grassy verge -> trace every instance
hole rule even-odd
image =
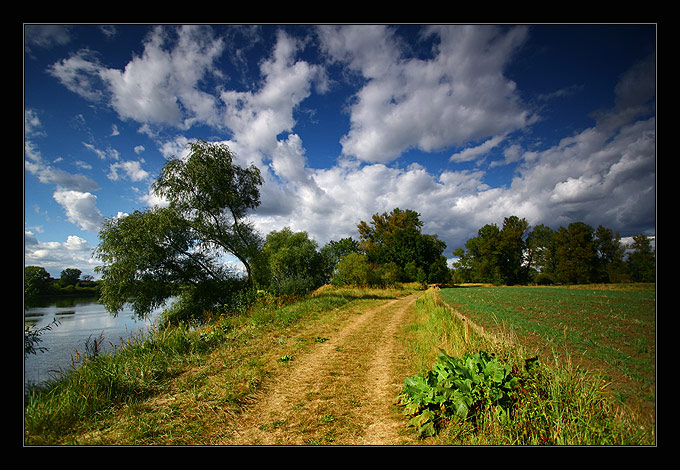
[[[328,287],[295,302],[282,303],[280,299],[262,299],[247,314],[216,316],[199,328],[189,328],[185,325],[158,327],[152,335],[127,339],[127,346],[114,354],[87,355],[81,359],[82,364],[60,380],[31,391],[25,396],[24,417],[25,444],[30,445],[161,445],[210,444],[219,441],[224,431],[257,396],[266,380],[289,360],[330,334],[337,322],[371,305],[412,292],[410,287],[395,289],[355,289]]]
[[[640,421],[639,416],[605,392],[609,383],[596,373],[580,367],[570,360],[567,353],[545,357],[541,356],[538,366],[528,369],[527,364],[536,364],[533,360],[535,351],[526,350],[512,329],[505,327],[491,335],[469,323],[468,328],[437,290],[431,290],[417,302],[418,321],[410,327],[410,348],[414,362],[421,375],[427,374],[434,363],[439,349],[444,350],[448,355],[460,358],[484,350],[509,366],[520,380],[521,385],[516,391],[509,416],[503,415],[495,405],[481,406],[477,401],[474,419],[462,419],[445,413],[437,414],[439,431],[435,436],[424,439],[424,443],[454,445],[654,445],[654,433]]]
[[[534,349],[543,357],[561,355],[600,375],[611,384],[608,389],[619,402],[637,408],[650,427],[654,422],[656,371],[656,317],[654,284],[623,284],[542,288],[532,287],[480,287],[443,289],[440,294],[447,302],[489,331],[500,331],[510,327],[525,346]]]

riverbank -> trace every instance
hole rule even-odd
[[[405,377],[428,372],[440,348],[456,356],[484,349],[511,361],[520,371],[526,360],[522,348],[479,336],[475,327],[465,328],[434,290],[400,289],[341,289],[330,286],[294,303],[282,305],[274,301],[257,305],[247,315],[223,316],[196,330],[184,326],[159,328],[151,339],[131,339],[129,347],[114,356],[86,357],[80,371],[46,389],[30,394],[25,403],[25,442],[29,445],[109,445],[328,444],[395,444],[532,445],[536,444],[599,445],[654,445],[654,436],[643,432],[602,393],[599,382],[585,371],[542,360],[541,373],[525,386],[527,392],[512,421],[501,421],[494,413],[482,414],[474,421],[450,422],[436,435],[419,439],[408,424],[408,418],[378,396],[396,398]]]

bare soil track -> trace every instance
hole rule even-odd
[[[220,444],[227,445],[400,445],[416,442],[406,425],[406,419],[393,405],[394,398],[400,393],[404,377],[409,374],[402,334],[407,317],[420,293],[390,300],[375,307],[358,312],[334,331],[327,340],[316,344],[310,351],[282,366],[280,373],[263,389],[259,397],[238,419]]]

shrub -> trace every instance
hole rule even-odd
[[[535,283],[538,285],[550,285],[554,284],[554,280],[552,276],[550,274],[544,273],[539,273],[535,278]]]
[[[420,437],[434,436],[444,424],[453,419],[468,420],[474,421],[481,413],[491,410],[501,418],[509,418],[510,408],[515,399],[515,390],[521,380],[513,372],[511,366],[502,364],[497,358],[483,351],[473,354],[465,354],[462,359],[450,356],[441,350],[432,370],[423,375],[415,375],[404,380],[403,393],[397,397],[397,404],[404,408],[403,413],[411,418],[408,424],[417,428]]]

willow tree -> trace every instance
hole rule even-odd
[[[107,219],[99,234],[101,241],[94,254],[106,264],[97,268],[102,275],[102,300],[108,310],[115,313],[128,301],[132,302],[136,313],[142,315],[149,313],[169,297],[181,293],[189,296],[199,310],[224,301],[231,287],[237,283],[235,273],[224,264],[225,256],[232,255],[242,262],[247,272],[247,283],[252,284],[252,265],[261,245],[260,237],[248,221],[248,212],[260,205],[259,188],[263,181],[258,169],[254,165],[244,168],[234,163],[234,155],[226,145],[198,140],[189,144],[189,155],[185,158],[175,158],[167,162],[152,187],[154,193],[168,202],[167,207],[146,209],[123,218]]]

